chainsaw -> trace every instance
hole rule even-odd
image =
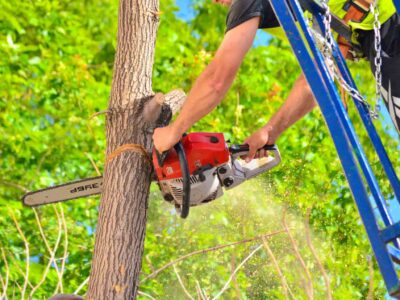
[[[188,217],[190,207],[208,203],[222,196],[224,190],[232,189],[245,181],[269,170],[280,163],[281,157],[277,145],[266,145],[262,149],[268,151],[269,156],[252,160],[248,164],[239,158],[249,153],[249,145],[228,145],[222,133],[190,133],[182,137],[181,141],[170,150],[160,155],[155,149],[153,153],[154,179],[158,184],[164,199],[173,205],[182,218]],[[75,199],[102,193],[102,177],[94,177],[64,184],[28,193],[23,196],[22,200],[25,206],[36,206]]]

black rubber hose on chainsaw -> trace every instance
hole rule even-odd
[[[190,193],[191,189],[190,178],[190,174],[188,165],[184,148],[181,142],[178,142],[174,147],[177,153],[179,158],[183,181],[183,193],[182,197],[181,218],[185,218],[189,215],[190,203]]]
[[[234,155],[234,154],[246,152],[249,152],[249,145],[245,144],[241,145],[231,145],[231,147],[229,149],[230,153]],[[259,149],[260,150],[274,151],[278,150],[277,146],[275,145],[266,145]]]

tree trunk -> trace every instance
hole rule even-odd
[[[138,291],[138,286],[145,233],[149,189],[153,172],[151,163],[143,153],[123,151],[106,164],[103,185],[103,190],[96,233],[96,239],[87,299],[101,300],[106,299],[135,299]],[[172,107],[175,111],[183,104],[184,92],[173,92],[165,97],[159,94],[154,97],[152,89],[152,72],[159,8],[158,0],[120,0],[119,9],[118,40],[112,87],[107,118],[107,157],[122,145],[133,144],[142,145],[147,153],[151,154],[152,142],[152,132],[156,126],[166,124],[170,119]]]

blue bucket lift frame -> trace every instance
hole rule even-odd
[[[398,13],[400,14],[400,0],[393,0],[393,2],[395,6]]]
[[[302,7],[296,0],[270,0],[279,21],[286,34],[323,114],[336,148],[355,201],[388,291],[391,296],[400,299],[400,283],[395,264],[400,263],[400,222],[394,223],[373,171],[361,145],[333,80],[330,75],[323,56],[317,47],[313,37],[309,30]],[[400,183],[392,164],[371,119],[368,107],[353,98],[357,109],[367,132],[394,192],[394,195],[400,203]],[[336,42],[333,51],[333,57],[345,81],[353,88],[357,88]],[[325,32],[323,17],[324,12],[319,5],[312,5],[312,0],[299,0],[303,2],[308,1],[307,9],[312,13],[322,32]],[[400,11],[400,0],[393,0],[398,12]],[[376,205],[379,213],[378,219],[374,211],[373,205]]]

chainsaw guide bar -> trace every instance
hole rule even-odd
[[[32,207],[75,199],[90,196],[92,195],[101,194],[102,188],[103,176],[91,178],[76,181],[43,189],[36,191],[30,192],[24,195],[22,199],[24,205]]]

